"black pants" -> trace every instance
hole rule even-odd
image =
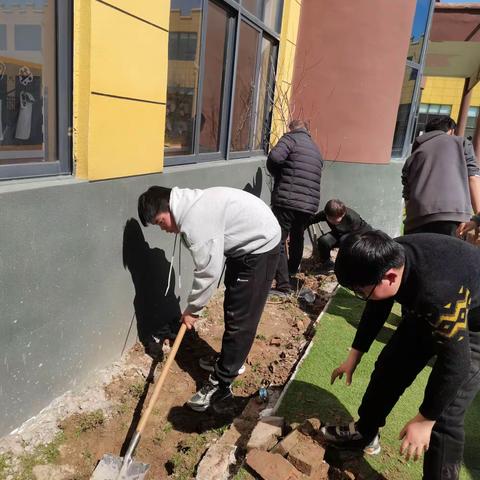
[[[406,388],[410,386],[417,376],[435,354],[435,344],[430,331],[426,325],[422,332],[417,321],[405,317],[377,359],[373,373],[359,409],[358,429],[366,438],[372,438],[385,423],[387,417]],[[466,410],[480,389],[480,332],[469,332],[471,356],[471,364],[468,376],[459,389],[455,398],[435,423],[431,436],[429,448],[424,457],[424,480],[458,480],[463,455],[464,439],[464,418]],[[470,312],[478,316],[478,308]]]
[[[342,237],[338,237],[330,232],[323,235],[317,240],[317,244],[320,261],[323,262],[330,260],[330,253],[332,249],[338,247],[340,244]]]
[[[275,273],[277,267],[279,251],[279,245],[268,252],[260,254],[250,254],[237,258],[228,258],[226,262],[225,280],[224,313],[225,330],[223,335],[221,352],[215,368],[215,376],[224,384],[230,384],[238,374],[239,370],[245,361],[253,343],[257,329]]]
[[[311,214],[304,212],[278,207],[273,207],[272,210],[280,225],[282,233],[279,258],[277,271],[275,276],[276,282],[276,289],[286,291],[290,290],[290,275],[295,275],[298,271],[303,256],[304,240],[304,232],[310,218]],[[286,251],[286,240],[289,236],[289,253],[288,258]]]
[[[435,233],[447,235],[451,236],[456,237],[456,230],[460,222],[450,221],[437,221],[435,222],[430,222],[426,224],[416,228],[410,229],[411,230],[406,229],[404,233],[406,234],[423,233]]]

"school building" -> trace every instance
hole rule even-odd
[[[155,228],[141,228],[136,215],[137,197],[151,185],[205,188],[220,185],[246,189],[268,201],[272,182],[265,168],[266,151],[285,132],[290,118],[305,119],[325,158],[321,203],[334,196],[351,204],[372,224],[396,235],[400,229],[401,199],[400,171],[411,144],[418,115],[429,114],[432,104],[455,115],[458,101],[445,94],[454,88],[442,82],[461,82],[465,80],[429,79],[422,83],[435,3],[431,0],[155,0],[0,0],[0,305],[0,363],[0,434],[8,433],[41,410],[57,396],[88,381],[96,370],[116,360],[135,340],[136,330],[177,312],[190,286],[191,259],[174,266],[175,279],[182,273],[183,285],[176,285],[176,311],[164,294],[174,239]],[[473,93],[471,108],[479,105]]]

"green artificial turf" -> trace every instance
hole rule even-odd
[[[364,356],[354,375],[351,386],[345,386],[345,378],[330,385],[330,374],[346,357],[356,331],[357,324],[365,303],[357,299],[346,290],[340,289],[330,305],[328,311],[322,318],[318,326],[311,350],[290,385],[279,411],[290,422],[297,422],[310,417],[315,416],[328,423],[350,422],[357,414],[357,409],[367,385],[375,360],[394,330],[400,319],[400,306],[395,305],[391,315],[368,353]],[[390,480],[417,480],[421,478],[422,462],[406,461],[398,453],[400,445],[398,435],[404,424],[416,414],[422,401],[425,387],[431,367],[427,367],[401,398],[387,419],[387,425],[382,429],[381,436],[382,451],[380,455],[361,458],[354,462],[367,479],[374,479],[380,473]],[[465,463],[461,476],[461,480],[480,479],[480,394],[467,413],[465,425],[466,437]]]

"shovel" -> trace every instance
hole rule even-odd
[[[133,461],[132,457],[154,406],[169,370],[179,348],[181,342],[186,331],[186,325],[182,324],[177,335],[171,351],[166,361],[161,374],[157,382],[147,407],[141,417],[137,427],[128,447],[126,454],[123,458],[109,454],[105,454],[97,466],[90,480],[143,480],[151,465]]]

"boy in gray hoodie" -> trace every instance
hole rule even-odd
[[[234,188],[216,187],[203,190],[193,189],[169,188],[154,186],[140,196],[138,202],[138,214],[143,225],[154,224],[169,233],[180,234],[182,241],[190,251],[194,263],[193,282],[181,320],[189,329],[193,327],[201,311],[215,291],[222,272],[224,256],[226,257],[224,312],[225,330],[220,354],[211,365],[201,364],[202,368],[213,371],[208,381],[186,404],[195,411],[204,411],[210,406],[222,404],[232,398],[231,384],[239,372],[252,346],[258,325],[277,266],[281,233],[279,224],[268,206],[260,199],[251,194]]]

